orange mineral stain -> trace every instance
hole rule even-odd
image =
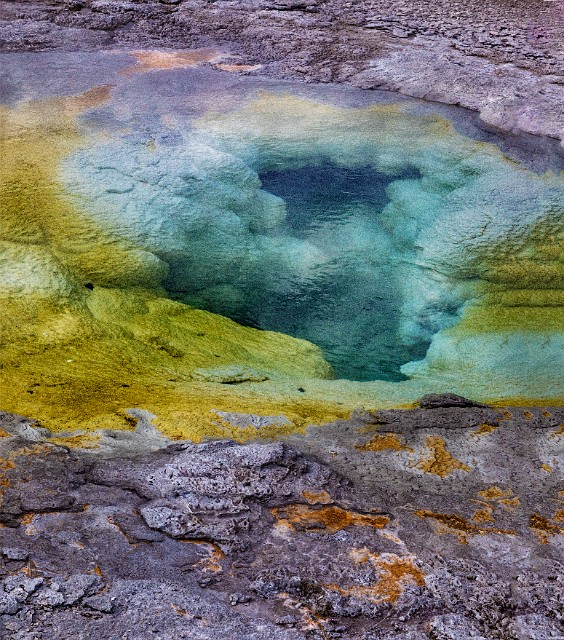
[[[332,503],[333,501],[329,493],[325,491],[315,492],[304,490],[302,494],[304,498],[308,503],[312,505],[319,504],[324,504],[324,505]]]
[[[461,544],[467,544],[469,537],[476,535],[501,534],[504,535],[516,535],[516,531],[487,527],[483,527],[470,523],[464,518],[456,514],[442,514],[423,509],[415,510],[415,515],[421,518],[434,520],[437,533],[441,535],[448,534],[455,535]]]
[[[564,528],[557,525],[552,522],[547,518],[535,513],[530,516],[529,525],[539,540],[540,544],[544,545],[548,544],[550,538],[555,535],[564,535]]]
[[[205,63],[218,63],[226,56],[218,50],[214,48],[204,48],[195,50],[181,51],[173,51],[169,52],[154,50],[134,51],[130,53],[136,59],[136,65],[128,68],[122,73],[128,75],[158,70],[169,70],[181,68],[194,68]]]
[[[354,585],[347,587],[331,583],[322,585],[327,588],[349,597],[366,598],[374,604],[379,604],[384,602],[395,603],[399,598],[407,585],[413,585],[421,587],[425,586],[425,576],[416,564],[413,556],[400,556],[390,553],[380,555],[372,553],[365,549],[353,549],[350,554],[354,564],[363,564],[370,562],[379,575],[378,581],[371,585]]]
[[[306,530],[331,534],[351,526],[367,526],[379,529],[383,528],[390,523],[390,517],[383,515],[364,514],[346,510],[336,506],[330,506],[317,509],[313,509],[307,505],[295,504],[280,508],[270,509],[276,519],[276,526],[298,530]]]
[[[478,427],[475,431],[471,432],[471,436],[475,437],[479,437],[491,433],[497,429],[499,425],[493,425],[485,423]]]
[[[401,451],[401,450],[408,451],[414,451],[411,447],[406,446],[396,433],[386,433],[384,434],[377,434],[368,442],[362,445],[356,445],[355,448],[361,451],[382,451],[386,450]]]
[[[429,451],[429,455],[419,461],[418,467],[425,472],[433,474],[443,478],[456,471],[460,471],[471,472],[471,468],[461,461],[453,457],[447,449],[445,440],[437,436],[428,436],[426,440],[426,445]]]

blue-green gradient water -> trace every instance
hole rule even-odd
[[[437,112],[437,106],[346,88],[309,87],[227,75],[201,68],[123,75],[119,70],[132,60],[126,55],[99,56],[106,69],[98,81],[116,83],[107,102],[82,114],[80,124],[89,141],[64,159],[57,177],[73,205],[110,236],[131,262],[90,265],[81,276],[95,287],[144,287],[248,325],[304,338],[320,346],[339,379],[400,381],[408,377],[435,375],[482,379],[512,372],[514,390],[523,388],[521,377],[541,379],[547,369],[537,356],[533,374],[526,355],[553,340],[550,326],[545,332],[540,307],[547,303],[538,292],[552,285],[542,279],[555,270],[550,244],[561,228],[561,181],[556,172],[544,177],[506,158],[477,131],[465,112]],[[468,304],[494,305],[486,336],[482,320],[464,328],[473,338],[448,333],[460,323]],[[66,93],[78,91],[66,69],[61,69],[59,83]],[[525,306],[530,319],[526,335],[520,329],[516,304]],[[533,276],[524,282],[519,261],[526,261]],[[545,348],[551,359],[555,349]]]
[[[367,260],[367,254],[352,247],[339,252],[338,263],[305,285],[297,285],[291,294],[273,295],[266,291],[247,312],[247,320],[260,327],[272,329],[312,341],[321,347],[338,377],[354,380],[404,380],[398,368],[407,361],[422,358],[429,344],[425,341],[409,346],[399,346],[397,327],[400,310],[394,263],[379,264],[377,278],[374,273],[374,264],[379,262],[377,254]],[[282,198],[286,204],[286,233],[308,240],[327,253],[332,251],[341,226],[345,235],[348,227],[355,223],[358,216],[362,216],[367,241],[383,234],[381,214],[389,199],[385,191],[393,179],[418,178],[416,171],[392,178],[379,173],[369,166],[340,167],[327,160],[314,166],[263,173],[260,177],[264,189]]]

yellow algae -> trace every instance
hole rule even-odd
[[[562,317],[562,307],[556,305],[536,306],[512,306],[476,304],[467,307],[464,312],[459,323],[445,332],[451,335],[462,335],[470,333],[476,334],[489,332],[494,333],[501,333],[514,331],[525,332],[554,331],[561,332],[564,328],[564,323]]]
[[[474,514],[472,518],[473,521],[479,523],[490,522],[494,521],[493,513],[494,509],[489,505],[477,510]]]
[[[78,96],[25,103],[14,109],[0,106],[0,286],[0,408],[39,419],[44,426],[54,430],[113,428],[133,429],[124,411],[134,406],[156,414],[155,424],[171,438],[232,437],[239,440],[259,436],[272,437],[350,415],[353,407],[404,406],[429,391],[453,391],[453,380],[361,383],[331,380],[331,368],[315,345],[277,333],[243,327],[226,318],[169,300],[161,286],[168,267],[150,252],[97,223],[88,214],[89,200],[66,194],[58,178],[59,165],[72,152],[87,144],[75,120],[79,114],[108,100],[110,87],[99,87]],[[247,107],[255,117],[245,122],[243,110],[224,118],[212,116],[200,120],[199,127],[220,130],[224,137],[234,121],[249,139],[277,140],[297,146],[306,126],[311,133],[311,146],[324,142],[333,125],[355,140],[360,129],[374,142],[380,135],[406,140],[405,117],[396,106],[346,110],[293,97],[262,94]],[[449,331],[470,332],[553,329],[561,325],[553,293],[557,288],[558,266],[539,267],[533,259],[536,275],[553,289],[501,293],[502,298],[466,308],[458,325]],[[178,68],[216,60],[215,49],[196,52],[137,52],[135,71]],[[217,420],[217,411],[286,417],[287,423],[246,430]],[[434,455],[421,466],[442,477],[457,469],[469,471],[467,466],[451,457],[438,440],[428,443]],[[409,144],[424,146],[452,135],[452,124],[443,118],[430,117],[420,121],[421,136]],[[225,370],[231,366],[258,372],[237,385],[202,378],[201,371]],[[370,446],[394,450],[407,449],[395,436],[382,435]],[[502,268],[495,285],[520,277],[520,267]],[[556,259],[546,243],[536,243],[539,261]],[[353,144],[343,159],[343,163],[360,162]],[[301,118],[305,121],[302,128],[288,125]],[[382,157],[380,170],[385,171],[387,159]]]
[[[191,383],[191,375],[195,368],[231,364],[259,366],[271,376],[331,377],[331,369],[315,345],[286,336],[242,327],[228,319],[167,300],[158,286],[164,268],[134,246],[97,226],[67,198],[57,180],[58,162],[82,143],[75,121],[81,110],[104,102],[109,92],[102,87],[76,97],[27,103],[16,109],[0,108],[0,151],[5,160],[0,167],[0,257],[2,313],[0,320],[0,402],[3,409],[38,418],[49,429],[131,428],[123,418],[123,409],[137,405],[156,413],[165,432],[182,437],[199,437],[213,433],[212,409],[248,411],[287,412],[294,428],[345,415],[344,409],[314,400],[263,399],[260,392]],[[155,286],[154,290],[134,287],[141,283]]]
[[[87,433],[85,434],[80,434],[63,437],[48,438],[47,441],[53,444],[70,448],[91,449],[97,449],[100,443],[100,433]]]
[[[564,434],[564,422],[562,425],[561,423],[559,427],[556,431],[552,432],[551,437],[563,436]]]
[[[478,495],[482,498],[489,501],[507,497],[512,495],[512,491],[508,489],[509,490],[504,490],[499,487],[494,485],[495,486],[490,487],[487,489],[479,491]]]

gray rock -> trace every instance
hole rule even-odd
[[[493,409],[477,406],[441,406],[430,409],[359,412],[350,420],[314,428],[285,442],[240,444],[225,440],[199,444],[180,442],[125,453],[121,439],[91,452],[47,445],[8,470],[0,517],[10,525],[0,529],[4,565],[0,574],[0,631],[8,640],[33,637],[39,640],[106,637],[223,639],[292,640],[315,638],[418,640],[425,638],[488,639],[496,637],[546,639],[563,637],[564,585],[558,520],[559,478],[540,469],[543,456],[559,457],[563,444],[555,435],[564,416],[556,407]],[[41,505],[42,492],[57,495],[58,510],[21,511],[22,504]],[[23,440],[5,438],[0,443],[0,456],[27,446]],[[364,447],[376,435],[386,435],[393,448]],[[451,460],[464,460],[469,470],[449,472]],[[504,451],[503,467],[499,463],[499,451]]]

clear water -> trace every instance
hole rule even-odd
[[[396,381],[405,379],[399,370],[401,364],[424,356],[428,343],[400,347],[397,332],[399,309],[394,289],[395,276],[391,269],[382,268],[377,279],[365,255],[357,255],[354,247],[344,255],[337,271],[320,277],[306,289],[296,291],[295,295],[269,296],[269,302],[260,309],[253,310],[252,316],[259,326],[307,339],[319,345],[339,378],[363,381],[378,379]],[[327,161],[319,165],[262,174],[260,178],[264,189],[282,198],[286,203],[288,232],[322,245],[324,228],[331,227],[332,231],[361,215],[369,227],[379,227],[381,213],[388,202],[386,189],[393,179],[368,166],[354,167],[339,167]],[[417,177],[415,171],[412,175],[404,174],[401,178]]]
[[[404,363],[423,357],[429,343],[424,341],[404,346],[398,334],[398,323],[401,310],[397,282],[397,262],[387,249],[389,241],[381,219],[382,212],[389,201],[386,190],[390,183],[399,179],[416,179],[420,176],[414,171],[391,177],[378,172],[370,166],[341,167],[325,159],[311,166],[259,173],[263,189],[283,199],[286,206],[286,219],[271,233],[285,238],[292,237],[307,242],[332,259],[305,281],[279,271],[277,282],[265,274],[264,279],[254,278],[252,288],[246,287],[245,302],[236,309],[225,309],[219,300],[207,299],[203,305],[247,325],[277,331],[308,340],[321,347],[326,358],[333,366],[337,377],[360,381],[379,379],[393,381],[405,380],[399,369]]]

